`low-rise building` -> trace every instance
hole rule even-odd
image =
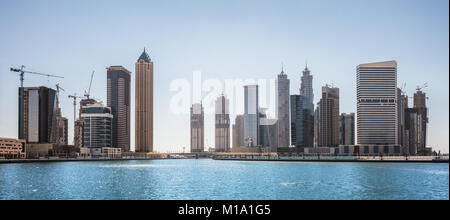
[[[25,159],[25,151],[26,149],[25,144],[25,140],[20,140],[8,138],[0,138],[0,159]]]

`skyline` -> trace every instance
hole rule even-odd
[[[416,86],[427,82],[430,86],[425,91],[430,98],[427,103],[430,109],[429,143],[434,149],[448,152],[448,111],[449,107],[448,94],[448,1],[434,1],[432,5],[424,1],[397,1],[380,14],[386,13],[386,18],[374,19],[379,3],[357,2],[345,1],[350,16],[332,10],[344,7],[336,3],[323,4],[305,1],[299,2],[286,1],[281,5],[268,1],[256,6],[254,0],[227,5],[222,2],[208,3],[196,0],[194,5],[187,4],[183,7],[170,7],[164,3],[153,2],[152,7],[166,10],[153,14],[138,15],[143,9],[137,7],[127,16],[122,19],[111,19],[113,14],[96,15],[92,12],[93,6],[87,7],[83,2],[74,4],[72,9],[61,3],[37,7],[36,11],[25,17],[13,15],[15,8],[24,6],[24,11],[40,5],[33,2],[25,6],[18,1],[6,1],[5,6],[0,9],[0,28],[10,31],[0,37],[0,89],[2,106],[12,106],[0,109],[0,136],[17,138],[17,89],[19,82],[17,75],[9,72],[9,68],[24,64],[32,71],[61,75],[66,79],[58,80],[29,76],[25,76],[25,86],[45,86],[53,88],[58,81],[66,91],[61,97],[77,92],[80,96],[88,86],[91,71],[96,70],[91,95],[106,103],[106,66],[121,65],[130,70],[133,88],[135,70],[132,66],[145,46],[155,64],[155,150],[165,152],[176,146],[178,151],[189,147],[189,114],[175,115],[167,111],[171,97],[175,94],[168,89],[173,79],[182,78],[192,81],[192,71],[201,70],[205,78],[226,79],[240,78],[275,79],[283,61],[285,71],[291,81],[290,94],[299,94],[301,72],[304,68],[306,58],[314,80],[313,86],[315,94],[326,84],[333,84],[340,89],[340,113],[356,112],[356,66],[361,63],[395,60],[399,63],[398,88],[406,81],[408,97],[412,97]],[[214,143],[214,114],[205,114],[205,150]],[[69,144],[73,139],[72,100],[61,98],[60,103],[63,115],[69,119]],[[331,19],[302,10],[294,11],[295,8],[321,7]],[[359,6],[378,6],[368,11],[366,17],[355,20]],[[134,150],[134,99],[131,105],[131,145]],[[34,15],[42,15],[45,25],[37,25],[29,19]],[[104,6],[109,9],[116,13],[125,4],[116,3]],[[141,30],[136,27],[146,23],[141,20],[149,21],[153,30]],[[252,7],[257,7],[261,11],[249,13],[246,20],[244,13]],[[116,26],[124,29],[123,34],[113,35]],[[29,38],[26,33],[39,33],[41,38]],[[230,7],[236,18],[227,20]],[[58,25],[67,20],[73,29]],[[149,18],[168,19],[160,24]],[[180,135],[174,140],[171,132],[175,132]],[[82,17],[86,13],[90,15],[92,20]],[[177,129],[165,125],[176,123]],[[362,33],[355,27],[361,27],[367,34]],[[384,30],[383,35],[375,34],[378,30]],[[67,36],[66,31],[71,31],[75,36]],[[388,13],[393,11],[399,12],[395,16]],[[365,22],[374,29],[362,26]],[[351,37],[355,34],[360,34],[364,37]],[[300,31],[291,29],[304,26]],[[183,15],[187,18],[178,24]],[[236,117],[230,114],[231,122]],[[212,15],[212,21],[205,20]],[[140,34],[132,29],[145,32]],[[333,38],[327,37],[331,31]],[[167,28],[161,24],[175,27]],[[320,96],[316,95],[315,104]],[[47,14],[50,10],[55,14]]]

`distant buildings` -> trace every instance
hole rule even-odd
[[[153,87],[154,81],[153,63],[148,55],[144,49],[135,66],[135,112],[135,152],[153,152]]]
[[[52,89],[41,86],[42,87],[23,87],[23,93],[24,95],[22,104],[23,108],[23,113],[19,115],[19,134],[18,138],[24,140],[28,143],[56,143],[57,139],[57,124],[56,91]]]
[[[258,85],[248,85],[244,87],[244,140],[245,146],[250,146],[248,147],[256,146],[260,143],[259,140],[259,89]]]
[[[408,146],[408,142],[407,140],[405,126],[406,128],[406,112],[408,108],[408,97],[405,92],[398,88],[397,91],[397,130],[398,144],[402,147],[402,151],[406,153],[407,152],[409,152]]]
[[[230,127],[229,104],[229,100],[224,97],[226,96],[222,95],[218,97],[215,103],[215,151],[218,152],[229,152],[230,150]]]
[[[276,94],[275,98],[276,102],[276,106],[277,128],[277,139],[278,147],[284,148],[290,146],[290,120],[289,113],[290,107],[289,103],[290,99],[290,82],[283,70],[282,70],[277,79],[275,83],[276,89],[275,88]]]
[[[193,104],[191,108],[191,151],[192,153],[197,152],[204,152],[204,112],[202,104]]]
[[[235,148],[245,146],[244,137],[244,116],[242,115],[237,115],[235,119],[235,122],[233,126],[233,138],[232,136],[233,144],[233,148]]]
[[[339,145],[339,88],[333,88],[328,86],[322,87],[322,97],[319,102],[317,107],[318,119],[318,147],[333,147]]]
[[[89,104],[83,107],[83,110],[80,118],[83,122],[83,143],[84,147],[91,148],[97,148],[112,147],[112,129],[113,116],[111,113],[111,109],[102,105],[101,103],[95,103],[93,104]]]
[[[112,66],[107,68],[107,106],[111,108],[112,116],[113,114],[112,133],[112,147],[118,147],[122,149],[122,152],[130,151],[130,108],[131,100],[130,94],[131,90],[130,86],[131,78],[131,72],[125,68],[121,66]]]
[[[290,100],[291,105],[291,141],[292,145],[298,148],[313,147],[314,145],[314,106],[310,99],[305,96],[301,95],[290,95],[291,101]]]
[[[347,114],[343,113],[340,117],[340,129],[339,135],[340,141],[340,145],[355,145],[355,114],[353,113]]]
[[[392,144],[390,145],[398,144],[397,121],[397,64],[394,60],[385,62],[362,64],[357,67],[357,133],[358,144],[364,145],[369,144],[376,144],[381,145]]]

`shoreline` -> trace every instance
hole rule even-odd
[[[118,158],[98,159],[87,159],[82,158],[84,159],[33,159],[13,160],[0,160],[0,164],[9,164],[30,163],[39,163],[44,162],[42,163],[55,162],[53,163],[60,162],[94,162],[115,161],[131,161],[152,160],[167,160],[172,159],[176,160],[181,159],[186,159],[184,158]]]
[[[345,159],[338,159],[334,160],[330,159],[322,159],[314,160],[306,159],[302,160],[294,159],[245,159],[229,158],[223,159],[225,158],[214,158],[214,160],[231,161],[240,161],[255,162],[259,161],[266,162],[330,162],[337,163],[341,162],[352,163],[443,163],[449,163],[449,160],[361,160],[355,159],[357,160]]]

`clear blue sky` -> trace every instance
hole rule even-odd
[[[398,63],[399,85],[406,82],[408,95],[412,96],[416,86],[427,82],[429,86],[425,91],[430,97],[428,104],[430,108],[429,145],[448,153],[449,141],[449,4],[448,0],[341,0],[281,1],[269,0],[163,1],[115,1],[97,0],[93,1],[21,0],[2,0],[0,7],[0,137],[17,137],[17,89],[20,78],[8,69],[24,64],[31,70],[61,75],[66,78],[58,80],[26,75],[25,86],[54,86],[58,81],[66,90],[61,101],[64,116],[69,118],[71,141],[72,137],[73,112],[71,100],[65,97],[70,93],[76,92],[81,95],[88,86],[91,71],[96,70],[92,91],[94,97],[106,101],[106,66],[121,64],[133,72],[132,83],[134,87],[134,64],[145,46],[155,64],[155,149],[162,152],[189,148],[189,115],[175,115],[168,111],[170,100],[175,93],[169,91],[169,85],[174,79],[181,78],[192,80],[192,71],[201,70],[204,78],[227,79],[241,78],[272,79],[280,72],[281,61],[285,64],[285,71],[291,80],[291,93],[298,93],[300,74],[306,59],[314,77],[314,91],[318,102],[321,86],[332,82],[340,88],[341,112],[356,112],[355,67],[361,63],[391,60],[395,59]],[[214,142],[214,120],[210,114],[205,121],[208,146]],[[132,111],[132,146],[134,142],[134,101]]]

